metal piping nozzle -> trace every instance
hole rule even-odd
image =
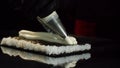
[[[47,31],[51,31],[50,30],[59,35],[63,38],[66,38],[67,36],[66,32],[61,22],[57,13],[56,12],[55,10],[54,12],[47,16],[48,17],[41,18],[38,16],[37,15],[37,20],[44,26]]]

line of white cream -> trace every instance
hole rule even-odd
[[[22,30],[20,31],[19,32],[19,36],[23,37],[27,39],[38,40],[44,40],[45,41],[54,42],[62,44],[77,44],[77,41],[75,37],[73,37],[69,36],[64,39],[58,35],[56,34],[45,32],[35,32],[26,30]]]

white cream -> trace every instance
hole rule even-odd
[[[77,42],[75,38],[73,37],[68,37],[68,35],[65,39],[65,41],[69,44],[77,44]]]
[[[75,38],[70,36],[69,36],[64,39],[61,37],[59,35],[46,32],[35,32],[26,30],[22,30],[20,31],[19,32],[19,36],[23,37],[27,39],[38,40],[42,40],[46,41],[59,43],[62,44],[77,44],[77,42]]]

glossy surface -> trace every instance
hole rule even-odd
[[[86,38],[84,37],[77,37],[77,39],[79,42],[79,44],[84,43],[90,43],[92,45],[92,49],[90,51],[84,52],[81,53],[81,52],[74,53],[70,55],[63,55],[55,57],[56,56],[51,56],[35,53],[27,51],[19,50],[20,49],[9,48],[9,47],[5,49],[3,49],[4,47],[1,49],[0,47],[0,68],[9,68],[7,67],[14,68],[71,68],[69,67],[78,68],[120,68],[120,58],[119,53],[120,49],[120,45],[118,41],[116,41],[105,39]],[[3,37],[2,35],[1,38]]]

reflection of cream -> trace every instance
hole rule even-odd
[[[27,60],[31,60],[44,63],[49,64],[56,66],[67,64],[65,66],[66,68],[70,67],[74,67],[76,62],[79,60],[86,60],[90,58],[91,57],[90,53],[86,53],[78,55],[69,56],[61,57],[52,57],[41,55],[31,53],[23,51],[18,50],[5,47],[1,47],[3,53],[6,54],[10,55],[11,56],[19,56],[23,59]],[[72,65],[71,63],[72,61]]]
[[[33,50],[39,52],[43,52],[50,55],[53,54],[59,55],[60,54],[69,53],[73,52],[80,51],[90,50],[91,49],[91,45],[90,44],[86,44],[82,45],[77,44],[73,46],[69,45],[64,46],[60,45],[62,46],[51,45],[53,46],[49,45],[42,45],[39,43],[35,43],[37,44],[30,42],[32,41],[20,40],[16,39],[16,38],[9,37],[7,38],[3,38],[1,42],[1,45],[13,46],[18,48],[22,48],[26,50]]]
[[[58,35],[56,34],[45,32],[35,32],[26,30],[22,30],[20,31],[19,32],[19,36],[23,37],[27,39],[38,40],[43,40],[51,42],[54,42],[62,44],[77,44],[77,40],[75,38],[70,36],[65,39],[64,39]],[[68,41],[68,39],[69,39],[69,40]]]
[[[72,68],[76,66],[77,61],[73,61],[69,63],[68,63],[63,67],[67,68]]]

